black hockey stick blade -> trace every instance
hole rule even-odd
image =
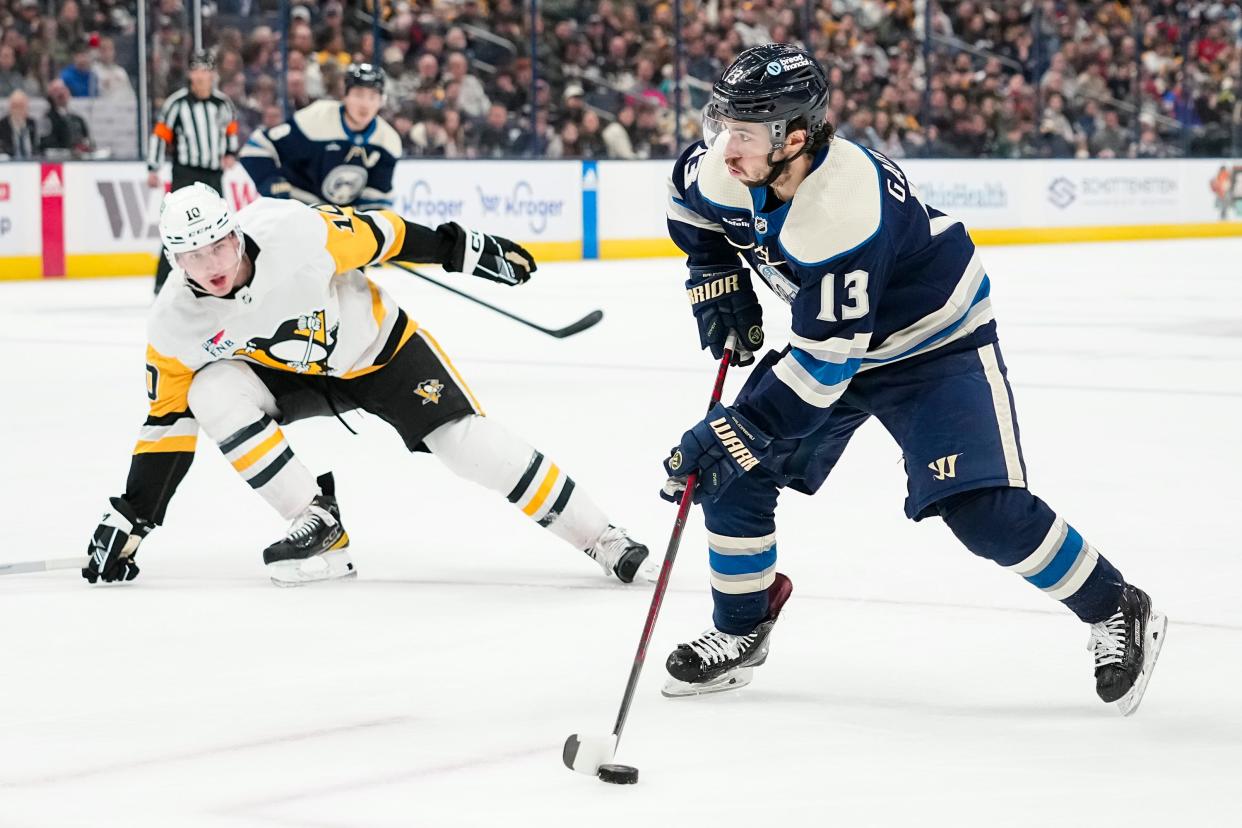
[[[556,330],[540,329],[556,338],[565,338],[576,334],[586,330],[592,327],[602,320],[604,315],[602,310],[596,309],[577,321],[563,328]]]
[[[566,338],[582,332],[596,325],[603,317],[603,312],[597,309],[592,311],[582,318],[562,328],[554,329],[542,326],[445,283],[405,264],[390,261],[385,264],[391,265],[466,299],[489,309],[516,322],[558,339]]]

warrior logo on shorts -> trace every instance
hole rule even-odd
[[[436,379],[428,379],[419,383],[414,390],[415,394],[423,399],[423,406],[429,403],[434,404],[439,404],[444,385]]]
[[[939,458],[928,464],[928,468],[932,470],[934,479],[938,481],[942,481],[949,478],[955,478],[957,458],[961,456],[961,452],[948,456]]]
[[[304,374],[322,375],[330,373],[328,362],[337,342],[338,323],[328,328],[324,310],[318,310],[281,323],[271,338],[252,338],[241,348],[234,352],[234,356],[241,356],[272,368]]]

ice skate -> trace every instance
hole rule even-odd
[[[585,552],[602,567],[606,575],[613,574],[623,583],[631,583],[637,580],[651,584],[657,580],[659,572],[659,562],[650,559],[648,548],[629,537],[623,530],[610,524],[592,547]]]
[[[1094,655],[1097,694],[1105,703],[1115,703],[1123,715],[1129,716],[1137,710],[1157,661],[1165,637],[1167,617],[1153,609],[1151,599],[1142,590],[1127,584],[1124,588],[1118,609],[1109,619],[1092,625],[1087,649]]]
[[[339,510],[334,494],[334,480],[329,472],[317,479],[321,492],[301,514],[293,520],[285,537],[265,549],[264,560],[273,584],[284,587],[298,586],[313,582],[354,577],[357,573],[347,550],[349,538],[341,523]]]
[[[667,659],[666,668],[670,676],[662,689],[662,695],[671,698],[700,695],[738,689],[749,684],[753,676],[753,668],[765,663],[768,654],[771,632],[782,608],[792,591],[792,584],[786,576],[777,572],[773,585],[769,589],[769,617],[748,634],[736,635],[722,632],[714,628],[708,630],[693,641],[679,645]]]

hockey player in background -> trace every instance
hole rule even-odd
[[[1089,625],[1098,696],[1129,714],[1138,706],[1162,645],[1166,622],[1143,591],[1132,585],[1064,518],[1029,491],[1013,401],[990,304],[988,277],[964,225],[923,202],[899,167],[884,155],[837,137],[826,117],[828,90],[824,71],[810,55],[789,45],[773,44],[746,49],[716,83],[704,119],[704,137],[677,160],[670,180],[669,231],[689,259],[688,293],[702,342],[719,359],[730,330],[740,338],[739,363],[748,365],[763,341],[761,312],[746,265],[792,308],[790,345],[761,359],[731,406],[719,405],[683,436],[664,464],[669,478],[663,495],[673,499],[696,469],[708,534],[715,625],[668,656],[666,695],[689,695],[745,685],[765,658],[782,596],[768,591],[777,583],[775,508],[785,486],[812,495],[824,481],[858,426],[874,415],[902,447],[908,480],[905,514],[915,521],[938,515],[969,550],[1020,575]]]
[[[124,495],[113,498],[90,543],[91,561],[82,574],[90,581],[130,580],[139,574],[134,555],[142,539],[163,521],[168,503],[192,462],[200,426],[244,480],[291,524],[286,535],[266,548],[262,556],[274,583],[285,586],[355,575],[330,473],[317,480],[295,456],[279,425],[360,408],[384,420],[398,432],[410,451],[430,451],[453,472],[501,494],[533,520],[590,557],[623,582],[650,578],[647,549],[614,526],[586,493],[551,460],[488,418],[435,339],[360,270],[383,261],[427,262],[513,286],[527,281],[536,265],[528,252],[513,242],[448,223],[435,230],[406,221],[391,211],[364,211],[261,198],[234,215],[221,196],[205,184],[195,184],[166,196],[160,218],[161,236],[175,268],[149,315],[146,372],[150,411],[134,451]]]
[[[392,207],[393,178],[397,159],[402,155],[401,141],[396,131],[378,115],[385,102],[383,70],[366,63],[349,65],[345,77],[344,101],[329,99],[317,101],[297,112],[291,121],[254,132],[240,154],[241,163],[255,183],[260,196],[295,199],[310,205],[325,203],[367,210]]]

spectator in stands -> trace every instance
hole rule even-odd
[[[87,32],[81,18],[81,12],[76,0],[63,0],[58,5],[57,23],[58,35],[64,43],[71,44],[85,43],[87,39]]]
[[[602,126],[600,117],[593,109],[585,109],[582,115],[580,126],[580,143],[582,148],[583,156],[587,158],[608,158],[609,154],[602,133]]]
[[[1170,156],[1169,148],[1159,140],[1155,126],[1150,123],[1146,123],[1141,126],[1140,138],[1134,149],[1134,158],[1166,158]]]
[[[626,105],[619,110],[614,121],[604,128],[601,136],[607,149],[607,157],[628,160],[638,157],[634,145],[634,130],[636,119],[636,113],[632,106]]]
[[[433,111],[423,118],[408,131],[408,137],[410,142],[411,154],[418,157],[445,157],[448,137],[443,124],[443,115],[437,111]]]
[[[468,74],[469,64],[466,54],[462,52],[449,53],[446,63],[447,72],[446,79],[461,85],[457,97],[457,106],[464,115],[471,118],[483,117],[491,105],[482,83],[477,76]]]
[[[99,98],[130,101],[134,99],[135,95],[127,71],[116,63],[115,44],[111,37],[101,37],[96,57],[91,69],[94,79],[94,87]]]
[[[1042,140],[1044,156],[1060,158],[1073,157],[1074,151],[1075,133],[1064,112],[1065,106],[1064,97],[1056,92],[1048,96],[1045,109],[1040,122],[1039,131]]]
[[[438,90],[441,84],[439,60],[432,54],[424,54],[417,60],[417,73],[418,87]]]
[[[1118,111],[1110,109],[1105,112],[1103,116],[1104,125],[1094,133],[1090,141],[1090,151],[1093,156],[1105,158],[1121,158],[1128,157],[1132,133],[1121,127]]]
[[[40,5],[39,0],[19,0],[17,7],[17,14],[14,21],[14,28],[21,36],[24,41],[30,42],[39,31],[41,24],[39,13]]]
[[[48,118],[49,131],[42,137],[41,144],[44,150],[57,149],[69,151],[77,155],[89,154],[94,148],[85,119],[69,110],[70,93],[63,81],[57,80],[49,84],[47,96],[49,104]]]
[[[0,45],[0,97],[7,97],[14,91],[19,89],[30,93],[37,92],[37,86],[20,71],[17,65],[15,48],[9,45]]]
[[[509,122],[509,115],[504,106],[498,103],[493,103],[489,110],[475,142],[478,157],[487,158],[500,158],[512,153],[521,131]]]
[[[89,45],[84,41],[79,41],[72,48],[72,63],[61,71],[60,78],[64,83],[73,97],[91,97],[95,95],[94,80],[91,64],[91,51]]]
[[[511,111],[517,111],[525,105],[526,97],[525,91],[517,88],[513,74],[509,72],[499,72],[496,77],[492,86],[488,91],[489,97],[493,104],[499,104]]]
[[[38,157],[40,152],[39,136],[34,124],[28,117],[29,99],[21,89],[11,92],[8,98],[8,114],[0,123],[0,154],[16,161],[32,160]]]
[[[564,92],[562,106],[559,116],[560,121],[572,120],[575,124],[580,124],[585,110],[585,93],[582,86],[575,83],[567,86]]]

